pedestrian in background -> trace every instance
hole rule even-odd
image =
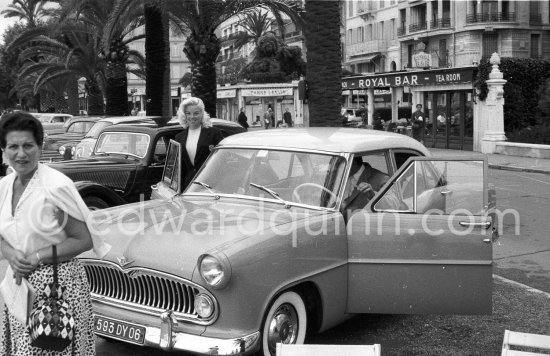
[[[417,110],[412,114],[410,121],[412,128],[412,137],[423,144],[424,132],[425,115],[422,110],[422,104],[417,104],[416,107]]]
[[[202,166],[212,150],[223,138],[222,132],[213,127],[210,118],[209,114],[205,112],[205,107],[203,101],[199,98],[195,97],[191,97],[186,99],[181,103],[177,113],[178,119],[184,130],[175,136],[175,140],[181,143],[182,149],[182,169],[181,173],[183,188],[189,184],[196,173]]]
[[[292,116],[291,113],[290,113],[288,108],[286,108],[285,113],[283,115],[283,119],[288,128],[293,126],[292,120]]]
[[[271,127],[275,127],[275,120],[271,107],[268,107],[268,108],[264,115],[264,119],[265,129],[268,129],[271,125]]]
[[[0,257],[6,259],[9,265],[2,283],[2,294],[17,291],[11,296],[3,295],[5,304],[0,350],[0,355],[11,355],[90,356],[95,355],[95,335],[89,283],[83,266],[76,256],[92,248],[99,257],[104,257],[110,248],[99,237],[92,237],[86,222],[90,213],[71,179],[60,172],[39,162],[44,133],[41,123],[33,116],[24,112],[16,112],[3,118],[0,123],[0,145],[14,173],[0,180]],[[76,322],[72,344],[60,352],[45,350],[32,346],[25,315],[16,312],[22,310],[18,303],[27,304],[31,286],[38,297],[42,295],[53,279],[53,245],[57,248],[57,273],[60,287],[64,289],[63,300],[69,304],[71,312]],[[37,307],[39,301],[37,297],[32,307]],[[17,292],[26,293],[22,298]]]
[[[246,115],[245,113],[245,109],[243,108],[242,107],[238,116],[238,122],[241,126],[247,130],[248,130],[249,126],[248,122],[246,121],[248,120]]]

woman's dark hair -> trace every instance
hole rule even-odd
[[[43,143],[44,133],[43,127],[40,121],[31,114],[24,112],[14,112],[16,113],[9,114],[3,117],[0,121],[0,147],[4,150],[7,144],[6,139],[7,134],[12,131],[30,131],[36,141],[37,145],[42,146]]]

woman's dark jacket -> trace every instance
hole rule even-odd
[[[222,133],[217,128],[211,127],[207,128],[203,127],[202,126],[197,146],[194,162],[192,163],[186,150],[186,142],[188,135],[189,129],[187,128],[175,136],[175,140],[181,144],[182,148],[182,187],[186,187],[204,163],[212,150],[223,138]]]

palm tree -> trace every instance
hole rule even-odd
[[[48,27],[38,27],[24,32],[9,44],[8,49],[33,41],[33,46],[26,48],[19,57],[27,63],[19,76],[21,83],[18,84],[18,90],[25,92],[32,90],[33,94],[52,86],[53,82],[59,83],[59,79],[71,80],[75,83],[67,83],[68,88],[74,88],[78,78],[85,77],[89,101],[89,114],[102,115],[104,111],[103,101],[105,84],[104,64],[96,55],[99,48],[99,39],[89,32],[87,25],[67,22],[58,30],[62,33],[56,36]]]
[[[241,31],[229,37],[234,41],[233,45],[236,50],[251,42],[258,43],[258,39],[267,33],[272,31],[272,27],[274,20],[270,18],[268,12],[263,12],[260,10],[253,10],[240,16],[240,20],[238,24],[244,28],[244,31]]]
[[[215,62],[219,54],[221,46],[220,41],[215,34],[215,30],[225,21],[236,15],[255,9],[262,8],[271,11],[279,23],[283,22],[282,17],[285,13],[294,23],[302,23],[298,12],[299,6],[298,2],[289,0],[211,0],[207,1],[191,0],[170,0],[169,9],[172,14],[175,24],[185,33],[189,34],[185,43],[184,51],[191,64],[192,76],[191,91],[193,96],[198,96],[204,101],[207,112],[214,117],[216,113],[216,79]]]
[[[96,36],[101,39],[101,48],[95,55],[105,62],[105,81],[106,107],[105,114],[110,115],[124,115],[128,113],[127,72],[127,65],[131,62],[131,57],[139,55],[129,49],[128,44],[139,39],[144,38],[145,34],[134,34],[134,30],[143,25],[143,7],[139,4],[128,5],[124,0],[64,0],[63,5],[62,19],[68,18],[88,25],[90,29],[95,29]],[[110,26],[105,26],[114,12],[118,14],[117,21],[111,23]]]
[[[305,28],[307,68],[306,78],[308,89],[308,99],[310,126],[337,126],[341,103],[341,79],[342,75],[341,62],[340,31],[340,1],[305,0]]]

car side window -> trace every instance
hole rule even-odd
[[[406,169],[402,171],[389,188],[374,205],[374,211],[399,212],[422,214],[465,214],[480,215],[484,209],[484,161],[437,160],[423,160],[410,162]]]
[[[158,164],[162,164],[165,162],[166,158],[169,141],[169,138],[165,136],[161,137],[160,136],[156,143],[155,146],[152,159],[152,163]]]
[[[55,118],[54,116],[51,122],[54,123],[63,123],[64,121],[63,117],[59,116],[55,116]]]

